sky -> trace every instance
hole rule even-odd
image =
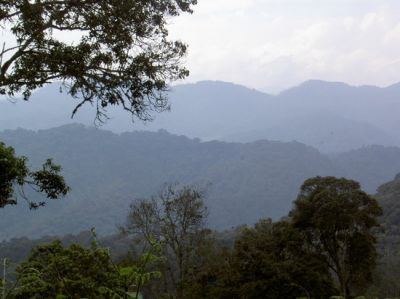
[[[268,92],[275,93],[311,79],[344,82],[353,85],[366,85],[387,86],[400,81],[400,0],[198,0],[198,5],[194,7],[194,14],[180,16],[170,20],[170,37],[184,41],[189,45],[189,53],[184,60],[192,75],[184,82],[195,82],[201,80],[219,80],[232,82]]]
[[[353,85],[365,85],[386,86],[400,82],[400,0],[199,0],[192,14],[185,14],[169,20],[170,38],[181,40],[189,45],[189,52],[183,61],[190,71],[190,76],[183,83],[196,82],[202,80],[218,80],[236,83],[274,94],[312,79],[343,82]],[[9,42],[11,37],[7,35],[7,30],[1,30],[0,41],[5,40]],[[63,38],[69,37],[63,33]]]

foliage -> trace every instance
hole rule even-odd
[[[187,271],[183,282],[177,285],[185,298],[199,299],[212,298],[218,299],[239,298],[247,299],[260,298],[330,298],[330,295],[340,293],[335,287],[336,279],[332,279],[332,269],[327,261],[327,254],[320,245],[316,248],[318,241],[312,244],[309,243],[309,231],[303,227],[296,227],[296,216],[285,221],[273,222],[269,220],[262,220],[252,228],[238,228],[237,230],[217,233],[212,233],[202,228],[199,232],[202,238],[201,242],[191,242],[191,257],[185,261]],[[141,204],[142,214],[135,214],[135,219],[150,220],[160,219],[158,221],[147,221],[146,232],[153,231],[155,237],[152,241],[150,232],[148,242],[137,226],[125,227],[135,238],[144,242],[149,247],[135,246],[136,250],[145,252],[141,257],[125,261],[114,268],[117,277],[120,294],[138,296],[141,284],[146,283],[142,290],[145,295],[152,295],[148,298],[160,298],[167,293],[173,298],[177,298],[177,293],[171,292],[172,279],[178,278],[179,269],[175,263],[178,259],[173,254],[173,250],[167,246],[168,238],[174,239],[172,230],[160,229],[160,223],[167,220],[173,215],[180,219],[177,207],[182,205],[174,205],[169,201],[171,209],[167,212],[163,210],[161,195],[173,193],[174,196],[162,198],[175,198],[181,189],[171,187],[164,190],[160,196],[147,200],[137,201],[135,205]],[[341,226],[330,221],[328,209],[335,212],[331,201],[319,202],[318,209],[331,225],[337,225],[333,229]],[[361,250],[369,250],[362,242],[356,253],[360,259],[367,258]],[[376,298],[385,293],[376,288],[365,298]],[[353,293],[363,287],[358,282],[350,286]],[[348,204],[337,209],[342,213],[351,210]],[[368,266],[377,257],[373,255],[364,261]],[[353,219],[368,219],[368,215],[353,215]],[[179,220],[175,224],[169,226],[180,232]],[[350,184],[345,192],[350,192],[355,184]],[[359,205],[357,211],[362,214],[364,207]],[[390,285],[373,281],[382,287]],[[343,222],[341,216],[336,213],[336,217]],[[162,231],[171,233],[163,237]],[[344,179],[331,178],[333,182]],[[160,215],[155,218],[147,217],[150,215]],[[232,239],[237,240],[232,248]],[[319,215],[312,217],[308,214],[313,221]],[[313,178],[305,182],[315,182]],[[362,191],[355,194],[364,195]],[[331,233],[339,237],[339,233]],[[159,243],[153,243],[158,238]],[[331,298],[345,298],[338,296]],[[392,285],[391,290],[397,287]],[[355,298],[348,295],[346,298]],[[160,254],[166,257],[160,258]],[[397,283],[394,279],[393,284]]]
[[[62,235],[70,233],[75,234],[94,226],[100,234],[111,234],[126,216],[126,203],[133,198],[148,198],[166,182],[178,181],[188,185],[210,186],[204,200],[210,212],[207,223],[211,228],[224,229],[243,224],[252,224],[267,216],[275,220],[286,215],[303,181],[316,174],[332,174],[345,175],[347,170],[340,167],[339,160],[350,164],[349,160],[342,160],[338,156],[334,162],[327,156],[298,143],[260,142],[248,144],[241,144],[218,142],[203,142],[162,132],[131,132],[118,135],[102,130],[98,130],[77,125],[70,125],[53,129],[36,132],[21,130],[0,132],[0,139],[17,149],[20,154],[28,156],[34,170],[48,157],[53,157],[57,163],[63,165],[63,175],[71,188],[69,201],[52,201],[43,209],[36,211],[34,218],[23,204],[0,211],[0,239],[27,236],[37,238],[46,235]],[[376,176],[376,171],[354,167],[354,173],[362,173],[365,178],[360,183],[369,190],[374,189],[387,177],[391,178],[394,174],[387,163],[378,164],[387,170],[383,176]],[[383,157],[389,155],[383,150],[367,157],[357,156],[362,165],[368,164],[372,156]],[[399,219],[394,212],[385,214],[391,219]],[[400,161],[400,152],[392,156],[395,161]],[[35,194],[29,195],[34,200],[41,201]]]
[[[398,227],[400,227],[400,220],[398,216],[400,213],[400,204],[398,200],[400,193],[400,174],[397,174],[394,179],[380,186],[377,191],[378,191],[375,197],[383,208],[384,215],[381,219],[387,231],[397,234],[399,233]]]
[[[41,170],[35,171],[30,171],[27,165],[28,159],[23,156],[19,157],[15,155],[14,149],[11,147],[7,147],[4,143],[0,143],[0,208],[3,208],[7,205],[15,205],[17,202],[17,197],[15,193],[15,188],[16,186],[20,188],[20,195],[29,202],[31,208],[37,208],[45,204],[43,201],[37,202],[30,201],[25,195],[22,188],[25,185],[29,185],[39,192],[43,193],[50,199],[55,199],[61,196],[65,196],[69,190],[69,188],[66,184],[63,177],[59,174],[61,170],[60,166],[53,163],[51,159],[48,159],[43,165]]]
[[[377,254],[375,246],[376,240],[373,229],[379,226],[378,217],[382,214],[382,210],[375,199],[361,190],[359,183],[342,178],[328,177],[315,177],[305,181],[295,202],[294,207],[290,214],[294,226],[304,234],[305,240],[315,253],[323,255],[325,263],[335,274],[339,282],[341,294],[346,297],[357,291],[364,290],[372,278],[372,271],[376,265]]]
[[[62,236],[47,236],[37,239],[31,239],[26,237],[18,238],[13,238],[9,240],[0,242],[0,257],[4,257],[13,262],[19,264],[27,259],[33,249],[41,244],[45,244],[53,242],[56,240],[60,240],[63,246],[69,246],[73,244],[77,244],[86,247],[91,246],[93,239],[93,235],[91,231],[84,231],[74,235],[70,234]],[[131,246],[131,240],[128,238],[118,234],[99,238],[99,243],[103,246],[101,247],[109,248],[112,259],[118,262],[124,259]],[[130,264],[126,264],[127,267]]]
[[[155,242],[151,251],[146,252],[136,261],[119,265],[113,263],[109,250],[99,247],[96,239],[91,242],[91,248],[83,247],[77,244],[73,244],[68,247],[64,247],[59,239],[47,245],[39,245],[33,249],[28,259],[16,269],[17,276],[16,288],[10,292],[16,298],[114,298],[138,298],[142,287],[153,279],[160,277],[160,272],[147,269],[159,261],[158,253],[161,248]]]
[[[18,287],[15,292],[15,298],[109,298],[113,298],[115,292],[123,292],[117,271],[111,261],[110,256],[108,251],[94,246],[89,249],[74,244],[67,248],[62,247],[60,240],[52,243],[47,245],[41,245],[35,248],[26,262],[22,263],[17,269]]]
[[[119,269],[119,273],[124,285],[126,286],[126,293],[131,294],[132,298],[138,299],[140,292],[144,286],[154,279],[161,278],[161,273],[157,270],[152,270],[152,267],[160,263],[162,259],[160,256],[161,248],[160,244],[158,244],[152,240],[151,245],[151,249],[143,254],[137,261],[128,263],[126,266],[123,262]]]
[[[195,282],[203,289],[203,296],[199,291],[196,298],[244,298],[248,299],[265,298],[296,298],[302,296],[308,298],[326,298],[335,291],[328,268],[322,263],[317,255],[308,252],[300,233],[293,228],[288,222],[280,222],[274,223],[270,220],[262,220],[252,228],[245,229],[237,239],[233,252],[221,254],[219,265],[212,267]]]
[[[221,299],[238,298],[235,283],[237,280],[237,273],[233,264],[234,262],[231,248],[224,246],[217,241],[211,239],[208,244],[204,244],[203,249],[199,251],[198,258],[200,260],[196,265],[196,270],[191,277],[190,281],[186,284],[185,291],[188,298],[199,299],[206,299],[210,298]]]
[[[4,44],[0,54],[0,94],[12,96],[22,92],[26,101],[30,97],[32,91],[54,81],[62,81],[68,93],[75,97],[82,96],[83,100],[79,103],[74,111],[87,102],[95,104],[98,120],[102,120],[106,108],[111,105],[119,105],[134,116],[144,120],[149,119],[149,111],[154,110],[158,111],[167,108],[167,100],[163,94],[169,81],[183,78],[188,75],[188,71],[180,65],[180,58],[185,55],[187,46],[181,42],[169,40],[166,24],[169,17],[178,15],[182,12],[192,12],[191,7],[196,4],[196,0],[163,0],[145,1],[119,0],[85,1],[67,0],[59,1],[49,0],[43,1],[8,0],[0,2],[0,25],[15,37],[15,44]],[[71,42],[67,42],[59,36],[68,34],[77,37]]]
[[[224,229],[247,223],[252,224],[267,216],[277,220],[286,214],[298,192],[298,188],[304,180],[316,174],[342,173],[346,170],[338,170],[328,157],[299,143],[285,143],[264,141],[250,144],[242,144],[218,142],[205,142],[169,134],[164,131],[156,132],[131,132],[118,135],[102,130],[98,130],[77,125],[71,125],[35,132],[23,130],[0,132],[0,139],[16,148],[18,152],[28,157],[32,165],[37,165],[48,157],[52,157],[63,166],[63,174],[71,189],[68,203],[63,201],[53,202],[32,217],[21,205],[0,214],[1,238],[8,238],[24,236],[35,238],[45,235],[60,235],[79,232],[95,226],[99,234],[111,234],[115,232],[115,226],[120,225],[127,212],[126,203],[133,198],[145,198],[150,196],[166,182],[178,181],[186,185],[208,186],[205,202],[210,211],[207,223],[211,228]],[[374,172],[368,172],[369,177],[374,178]],[[6,225],[12,222],[13,226]],[[391,175],[389,169],[387,175]]]
[[[301,295],[308,298],[324,298],[335,292],[332,279],[327,266],[321,263],[320,256],[308,250],[308,246],[304,243],[303,236],[289,223],[284,221],[273,223],[264,220],[259,222],[255,227],[244,232],[241,237],[237,240],[235,247],[235,255],[238,260],[241,271],[239,282],[240,288],[240,293],[248,298],[294,298]]]
[[[194,267],[197,256],[195,255],[196,249],[205,239],[207,232],[203,230],[204,220],[206,216],[206,210],[202,198],[202,192],[190,187],[185,186],[181,188],[175,185],[167,185],[158,196],[150,199],[138,200],[131,204],[126,226],[122,231],[133,236],[136,241],[145,244],[142,246],[152,246],[153,240],[161,245],[161,253],[165,258],[164,262],[160,264],[161,273],[163,274],[163,281],[161,290],[157,291],[159,297],[163,293],[167,294],[172,298],[180,299],[185,298],[184,291],[184,286],[188,281],[191,269]]]
[[[377,247],[378,248],[379,258],[375,272],[374,270],[373,282],[370,286],[367,294],[372,297],[383,297],[385,298],[400,297],[400,274],[398,270],[400,266],[400,225],[399,218],[400,208],[399,204],[400,188],[400,175],[396,175],[396,177],[391,181],[380,186],[375,197],[383,209],[383,214],[380,220],[384,229],[384,231],[379,235]]]

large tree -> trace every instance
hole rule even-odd
[[[185,55],[187,46],[179,41],[168,40],[167,21],[169,17],[176,16],[183,12],[192,12],[191,7],[196,4],[196,0],[50,0],[0,0],[0,30],[4,39],[0,45],[0,95],[15,97],[22,95],[26,101],[35,89],[56,81],[61,82],[63,89],[72,96],[79,99],[73,113],[86,102],[95,106],[97,120],[102,121],[106,118],[106,110],[109,105],[118,105],[141,120],[150,120],[152,111],[161,111],[169,108],[165,93],[169,82],[186,77],[189,73],[180,63],[180,59]],[[10,204],[15,204],[15,186],[30,185],[45,193],[48,198],[56,198],[67,193],[68,189],[59,173],[61,168],[48,160],[41,171],[31,172],[26,165],[27,159],[23,157],[17,157],[11,147],[0,144],[0,208]],[[31,203],[31,207],[38,207],[44,203]]]
[[[319,255],[309,251],[307,246],[303,241],[302,234],[289,223],[284,221],[273,223],[269,220],[262,220],[252,228],[244,230],[237,240],[234,249],[234,255],[237,265],[238,279],[237,283],[240,297],[249,299],[264,298],[294,298],[298,297],[313,298],[328,298],[334,291],[333,282],[327,266],[320,261]]]
[[[295,298],[299,297],[310,298],[326,298],[335,293],[332,279],[327,266],[320,261],[319,255],[309,251],[300,232],[293,228],[290,223],[283,221],[274,223],[270,220],[262,220],[252,228],[245,228],[237,238],[233,250],[222,252],[216,256],[215,262],[209,264],[197,278],[192,285],[198,290],[192,298],[214,298],[218,299],[239,298],[253,299],[264,298]]]
[[[169,298],[180,299],[185,298],[185,284],[189,282],[198,257],[196,255],[198,248],[202,246],[209,231],[204,230],[204,222],[207,212],[203,202],[203,196],[201,192],[191,187],[181,187],[173,185],[167,185],[158,196],[147,199],[135,201],[131,206],[124,231],[134,237],[134,239],[142,244],[150,246],[155,241],[161,245],[162,253],[165,258],[160,267],[164,280],[162,284],[161,292],[169,295]],[[157,297],[163,295],[159,293]]]
[[[306,180],[303,184],[293,209],[290,213],[294,227],[303,232],[306,241],[312,250],[324,257],[323,260],[336,276],[340,286],[341,294],[345,297],[350,296],[353,292],[363,290],[371,280],[371,274],[376,262],[377,255],[375,246],[376,240],[373,229],[379,227],[378,216],[382,215],[382,210],[375,199],[360,189],[360,183],[345,178],[325,177],[316,177]]]
[[[73,96],[80,99],[74,111],[87,102],[95,105],[98,119],[102,120],[107,107],[111,105],[119,105],[139,119],[148,120],[152,110],[159,111],[169,107],[164,93],[170,81],[185,78],[189,72],[181,66],[180,59],[185,55],[187,46],[181,42],[168,39],[167,21],[169,17],[176,16],[183,12],[192,12],[191,7],[196,4],[197,0],[16,0],[0,1],[0,28],[14,39],[9,42],[4,42],[0,49],[0,94],[12,96],[22,93],[27,100],[32,91],[54,81],[61,81],[67,92]],[[69,41],[64,36],[73,37]]]

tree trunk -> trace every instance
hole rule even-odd
[[[342,273],[338,273],[338,278],[340,286],[340,295],[344,297],[344,298],[348,298],[346,297],[350,294],[348,294],[348,289],[347,285],[345,281],[346,281],[343,274]]]

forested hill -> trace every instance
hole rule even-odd
[[[208,140],[221,140],[231,142],[250,142],[262,139],[288,141],[295,140],[314,147],[323,152],[342,152],[374,144],[389,146],[393,145],[400,146],[400,140],[397,133],[400,129],[400,121],[397,113],[400,109],[400,84],[382,88],[368,86],[356,87],[338,83],[313,80],[304,83],[274,96],[231,83],[207,81],[175,86],[168,95],[171,103],[171,111],[154,115],[155,121],[145,124],[138,122],[132,123],[128,115],[118,110],[108,109],[108,114],[111,118],[104,127],[118,133],[126,131],[167,129],[170,133]],[[17,128],[46,129],[75,122],[93,125],[94,113],[90,106],[83,106],[72,120],[70,114],[79,101],[59,92],[59,85],[53,84],[35,92],[29,102],[18,101],[14,103],[0,99],[0,130]]]
[[[397,174],[395,178],[389,182],[386,183],[379,187],[376,196],[382,206],[384,210],[383,222],[387,225],[388,233],[396,232],[398,236],[400,229],[400,217],[399,219],[400,211],[400,174]]]
[[[124,133],[119,135],[107,131],[76,125],[69,125],[37,132],[24,130],[5,131],[0,133],[0,140],[15,147],[18,153],[28,156],[32,165],[38,165],[48,157],[52,157],[63,166],[65,176],[72,189],[69,198],[49,203],[45,208],[30,212],[22,199],[19,205],[0,210],[1,238],[23,236],[36,237],[44,235],[75,233],[95,227],[99,233],[112,233],[117,225],[124,223],[129,203],[135,198],[142,198],[156,194],[164,183],[179,182],[185,184],[195,184],[207,190],[206,203],[210,211],[209,223],[212,227],[225,228],[246,223],[250,224],[264,217],[279,218],[288,212],[302,182],[307,178],[317,175],[329,175],[344,176],[360,180],[366,190],[373,193],[378,186],[393,177],[400,169],[400,148],[370,147],[348,153],[332,156],[323,155],[315,149],[297,142],[286,143],[267,141],[260,141],[249,143],[203,142],[182,136],[171,135],[165,131]]]

